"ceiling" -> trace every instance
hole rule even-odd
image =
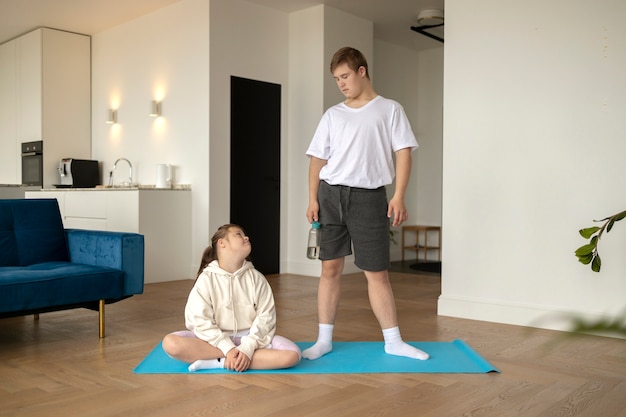
[[[181,0],[0,0],[0,44],[40,26],[46,26],[91,35],[115,26],[174,3]],[[244,0],[246,1],[287,12],[292,12],[321,4],[325,4],[373,22],[375,38],[417,50],[440,47],[441,43],[413,31],[409,28],[417,24],[417,15],[421,10],[430,9],[443,10],[445,0],[265,0]]]

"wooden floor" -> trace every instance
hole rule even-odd
[[[132,370],[167,332],[183,328],[182,312],[192,281],[178,281],[146,285],[144,294],[106,307],[107,338],[98,340],[97,313],[82,309],[41,315],[38,323],[31,316],[0,320],[0,416],[95,416],[233,416],[251,417],[432,416],[529,417],[570,416],[601,417],[626,416],[626,340],[578,335],[437,316],[436,305],[440,290],[440,277],[434,273],[421,275],[393,272],[391,278],[396,297],[402,336],[409,341],[450,341],[460,337],[499,369],[501,373],[475,374],[231,375],[135,375]],[[278,333],[297,341],[314,340],[317,331],[316,306],[317,278],[290,275],[268,276],[274,290],[278,309]],[[341,308],[335,331],[335,341],[382,341],[381,332],[370,310],[363,274],[344,276]]]

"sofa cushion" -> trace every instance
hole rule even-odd
[[[69,254],[67,246],[65,233],[57,201],[56,199],[25,199],[21,200],[0,200],[0,266],[26,266],[43,262],[62,261],[69,261]]]
[[[144,279],[144,236],[134,233],[72,229],[66,229],[66,233],[71,262],[100,266],[123,270],[125,274],[123,296],[143,293]]]
[[[122,294],[124,271],[111,268],[66,262],[47,262],[24,267],[9,266],[0,268],[0,313],[24,310],[30,310],[52,306],[58,306],[118,297]]]
[[[0,266],[15,265],[19,264],[17,249],[13,224],[13,213],[12,206],[8,204],[0,204]]]

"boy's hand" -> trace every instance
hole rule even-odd
[[[316,201],[312,202],[310,202],[306,212],[307,221],[308,220],[310,224],[314,221],[318,221],[319,220],[318,216],[319,210],[319,203]]]
[[[392,198],[389,203],[387,217],[392,219],[392,226],[396,227],[400,225],[408,219],[408,213],[405,206],[404,201],[398,199]]]

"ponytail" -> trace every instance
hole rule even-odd
[[[205,249],[202,255],[200,266],[197,273],[196,280],[202,273],[207,266],[213,261],[218,259],[218,253],[217,249],[218,245],[218,241],[226,236],[228,231],[231,227],[235,227],[239,228],[243,230],[244,229],[235,224],[226,224],[219,227],[211,239],[211,245],[206,248]]]

